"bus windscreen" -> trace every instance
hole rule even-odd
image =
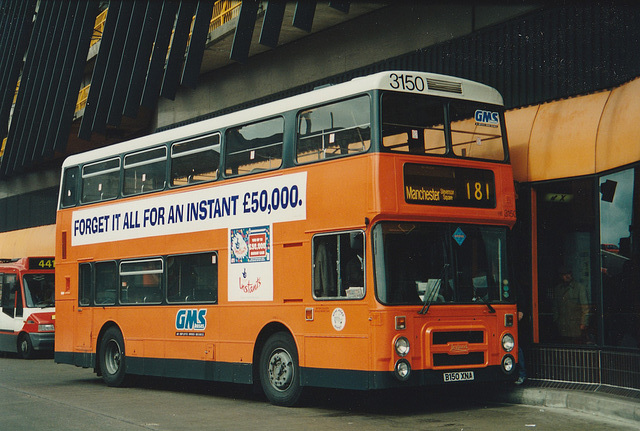
[[[376,225],[373,232],[374,244],[374,259],[377,297],[383,303],[389,305],[419,305],[428,300],[434,304],[511,302],[515,300],[509,282],[506,249],[506,227],[500,227],[454,224],[384,222]]]

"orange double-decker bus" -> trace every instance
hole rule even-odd
[[[367,389],[513,379],[517,358],[517,325],[514,291],[508,265],[507,235],[515,220],[515,195],[505,132],[502,99],[497,90],[464,79],[419,72],[389,71],[73,156],[64,161],[57,219],[56,264],[56,362],[94,368],[108,385],[119,386],[129,374],[191,378],[260,385],[270,402],[280,405],[294,405],[306,386]]]

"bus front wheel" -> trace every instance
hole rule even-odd
[[[283,406],[291,406],[297,403],[300,398],[302,392],[302,388],[300,384],[300,373],[297,350],[293,339],[288,333],[280,332],[271,336],[262,348],[260,359],[260,379],[263,390],[266,396],[272,404]]]
[[[23,359],[29,359],[33,358],[34,354],[33,344],[32,343],[29,334],[21,334],[18,339],[18,352],[19,356]]]
[[[126,359],[124,346],[124,342],[122,334],[118,328],[112,327],[105,332],[100,344],[100,368],[104,382],[109,386],[115,387],[120,386],[124,383],[126,375]]]

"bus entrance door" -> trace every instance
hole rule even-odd
[[[0,274],[0,290],[2,311],[0,314],[0,350],[7,351],[16,351],[16,334],[23,327],[22,296],[20,293],[20,286],[16,274],[6,274]]]
[[[75,357],[76,366],[88,367],[92,366],[91,361],[93,326],[93,310],[89,307],[78,306],[75,313],[75,328],[85,328],[88,330],[78,331],[74,331],[74,338],[73,340],[76,353]]]

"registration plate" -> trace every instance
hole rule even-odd
[[[468,381],[473,381],[475,377],[473,371],[466,371],[464,372],[452,372],[444,373],[443,376],[444,382]]]

